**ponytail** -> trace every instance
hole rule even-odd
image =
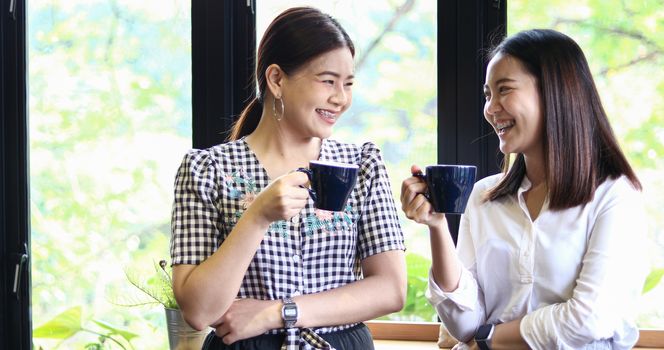
[[[232,127],[231,132],[229,137],[229,141],[237,140],[249,134],[255,130],[260,120],[262,113],[262,105],[257,98],[253,98],[249,104],[244,109],[237,120]]]

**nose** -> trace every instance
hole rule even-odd
[[[335,104],[341,106],[345,105],[350,101],[351,97],[352,96],[350,91],[346,91],[345,86],[341,85],[343,86],[337,86],[334,90],[334,92],[330,98],[330,101]]]
[[[493,116],[502,110],[502,107],[499,102],[497,98],[489,98],[485,103],[484,110],[485,116]]]

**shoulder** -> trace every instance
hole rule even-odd
[[[473,192],[485,193],[483,192],[485,192],[499,183],[499,181],[503,178],[504,174],[500,173],[492,175],[491,175],[481,179],[477,181],[474,187]]]
[[[234,159],[242,156],[243,152],[243,141],[239,140],[229,142],[217,145],[204,149],[191,149],[183,156],[182,167],[188,168],[195,173],[207,172],[211,170],[216,170],[225,164],[232,163]]]
[[[503,178],[504,174],[502,173],[492,175],[488,176],[477,181],[474,186],[469,199],[469,204],[472,204],[472,206],[480,206],[486,203],[485,198],[485,193],[497,184]]]
[[[348,163],[359,164],[361,167],[378,163],[382,163],[382,157],[379,149],[373,142],[366,142],[360,145],[352,143],[347,143],[331,139],[325,139],[326,147],[329,153],[329,157],[333,160]]]
[[[611,204],[626,203],[630,203],[630,205],[638,205],[643,202],[641,191],[634,187],[631,181],[624,175],[617,178],[611,178],[607,179],[599,185],[595,191],[594,197],[592,201],[598,204],[601,203]]]

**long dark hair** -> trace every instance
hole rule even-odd
[[[506,39],[491,51],[490,59],[501,53],[518,59],[537,80],[543,105],[545,129],[543,137],[545,160],[545,171],[549,197],[549,209],[558,210],[585,204],[592,200],[597,187],[608,178],[617,178],[624,174],[636,189],[641,190],[641,185],[618,144],[603,107],[586,59],[581,49],[573,39],[555,30],[537,29],[520,32]],[[505,157],[503,168],[505,175],[500,182],[486,193],[487,200],[494,200],[506,195],[516,194],[526,171],[524,154],[518,154],[513,165],[509,166],[509,154]]]
[[[327,52],[340,48],[347,47],[354,57],[355,51],[354,44],[342,26],[332,17],[315,8],[307,7],[295,7],[287,10],[278,15],[267,28],[258,48],[257,55],[256,69],[254,76],[258,86],[258,95],[253,98],[242,112],[232,129],[229,139],[236,140],[254,131],[260,121],[267,88],[265,72],[269,65],[276,64],[289,76],[312,59]]]

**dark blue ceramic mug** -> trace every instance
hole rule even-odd
[[[311,186],[308,190],[316,208],[329,211],[342,211],[345,207],[347,201],[356,183],[359,167],[355,164],[350,164],[326,161],[320,161],[316,160],[309,163],[309,168],[299,168],[296,170],[304,173],[308,176]]]
[[[452,214],[462,214],[465,210],[469,197],[474,185],[476,176],[476,167],[468,165],[432,165],[425,168],[426,174],[413,174],[423,179],[427,185],[427,191],[426,195],[432,205],[434,212]]]

